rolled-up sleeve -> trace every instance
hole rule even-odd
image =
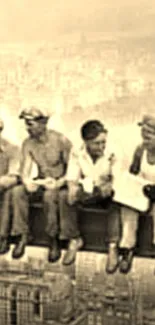
[[[67,170],[66,179],[69,183],[69,181],[76,182],[78,182],[80,180],[81,176],[81,170],[78,158],[78,154],[76,153],[74,149],[72,149],[69,156],[68,166]]]

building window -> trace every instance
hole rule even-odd
[[[11,298],[11,306],[10,310],[11,316],[10,314],[11,318],[11,325],[17,325],[17,293],[15,289],[12,291]]]
[[[40,292],[38,289],[36,292],[35,290],[34,297],[34,315],[39,317],[40,315]]]

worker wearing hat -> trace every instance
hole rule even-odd
[[[155,243],[155,204],[152,202],[155,202],[155,116],[149,115],[144,115],[143,119],[138,124],[141,128],[141,132],[142,142],[135,150],[132,163],[130,167],[130,174],[138,175],[148,182],[148,185],[144,186],[143,191],[146,196],[150,199],[150,209],[149,213],[153,219],[153,246]],[[137,230],[138,226],[138,222],[139,214],[138,212],[129,208],[124,207],[121,214],[122,222],[122,238],[120,244],[122,251],[122,260],[120,263],[120,272],[126,273],[131,269],[132,263],[137,238],[136,237]]]
[[[44,210],[47,222],[46,223],[46,230],[49,240],[49,255],[48,257],[50,262],[54,262],[59,259],[61,253],[60,249],[59,240],[58,206],[58,200],[61,189],[65,184],[65,175],[71,144],[69,140],[60,133],[56,131],[47,129],[47,124],[49,117],[46,113],[35,107],[31,107],[31,108],[23,110],[20,115],[20,119],[24,119],[26,128],[29,135],[22,145],[22,156],[20,170],[23,185],[14,188],[13,195],[13,205],[14,229],[19,237],[19,241],[13,251],[13,258],[19,258],[24,254],[26,245],[28,240],[29,226],[28,218],[29,204],[30,200],[34,200],[39,197],[43,202]],[[36,164],[38,171],[38,175],[35,180],[30,173],[33,163]]]
[[[106,270],[109,273],[113,273],[116,271],[118,264],[118,256],[117,247],[119,239],[119,218],[115,208],[114,209],[111,201],[113,193],[112,184],[112,160],[114,157],[113,152],[107,149],[107,131],[104,125],[98,120],[89,120],[82,125],[81,130],[82,145],[78,148],[73,148],[71,152],[67,170],[68,192],[66,197],[64,196],[60,206],[60,215],[65,211],[65,215],[70,219],[75,220],[76,227],[72,230],[72,235],[67,228],[66,232],[71,239],[67,252],[64,256],[63,263],[65,265],[71,264],[75,259],[77,250],[83,246],[83,241],[80,237],[80,231],[78,225],[77,204],[79,203],[85,206],[97,208],[98,205],[104,209],[108,209],[109,213],[106,226],[106,238],[108,242],[109,252],[107,261]]]
[[[10,234],[14,235],[10,228],[11,215],[10,214],[11,210],[10,210],[12,198],[12,191],[14,186],[20,183],[19,168],[19,148],[18,148],[2,137],[2,132],[4,128],[4,123],[0,118],[0,254],[5,254],[9,249],[9,236]]]

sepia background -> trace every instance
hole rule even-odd
[[[155,88],[155,4],[153,0],[85,0],[81,1],[69,0],[0,0],[0,117],[4,119],[5,125],[4,136],[14,143],[20,145],[26,136],[23,121],[19,120],[18,115],[22,108],[34,105],[47,110],[50,114],[49,126],[65,133],[76,145],[79,140],[79,127],[86,119],[95,118],[101,119],[109,130],[109,136],[112,141],[112,145],[122,152],[128,165],[131,160],[131,155],[140,139],[140,131],[137,123],[145,112],[154,113]],[[125,291],[132,282],[132,289],[137,290],[136,301],[132,301],[132,306],[138,308],[137,324],[141,325],[143,314],[153,314],[153,323],[155,318],[154,287],[155,266],[154,259],[135,258],[132,272],[126,277],[121,275],[111,277],[112,284],[118,276],[119,282],[117,287],[119,293]],[[87,286],[97,284],[104,293],[103,281],[105,258],[103,254],[79,252],[77,257],[76,264],[76,273],[77,287],[87,291]],[[24,256],[20,262],[24,262],[31,258],[38,257],[43,260],[47,260],[47,252],[44,248],[40,248],[39,253],[35,247],[28,247]],[[142,314],[142,299],[147,307]],[[14,265],[9,251],[7,258]]]
[[[0,114],[5,122],[5,134],[12,142],[20,144],[26,134],[22,123],[18,118],[19,111],[28,105],[37,105],[48,110],[52,116],[48,125],[66,133],[72,140],[77,142],[80,124],[88,118],[101,118],[109,128],[113,141],[120,145],[125,154],[129,157],[139,139],[139,130],[136,123],[146,111],[154,112],[155,82],[155,34],[154,30],[155,22],[155,5],[152,0],[148,2],[144,0],[109,1],[93,0],[76,1],[72,0],[61,1],[41,0],[7,0],[0,2]]]

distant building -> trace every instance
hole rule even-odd
[[[87,318],[84,312],[83,314],[84,309],[80,307],[79,303],[75,297],[74,286],[69,276],[61,272],[56,269],[50,270],[46,261],[39,259],[29,258],[27,262],[13,261],[8,261],[3,258],[0,262],[0,324],[5,325],[61,325],[61,322],[73,325],[79,324],[82,325],[87,325],[83,320]]]
[[[77,257],[76,264],[76,287],[78,295],[83,298],[84,304],[86,304],[88,312],[88,321],[87,325],[129,325],[135,325],[136,314],[135,301],[135,291],[134,284],[131,278],[127,276],[123,277],[123,275],[117,274],[110,275],[106,274],[104,267],[106,262],[105,259],[105,255],[93,253],[79,252]]]
[[[73,319],[75,311],[73,292],[73,287],[70,281],[66,276],[53,274],[44,275],[43,277],[19,275],[11,276],[6,274],[4,275],[0,274],[0,323],[3,325],[32,325],[36,324],[40,325],[45,324],[55,324],[54,321],[59,324],[64,323],[70,324],[70,320]],[[71,324],[83,324],[83,318],[78,316],[76,322],[71,322]]]

